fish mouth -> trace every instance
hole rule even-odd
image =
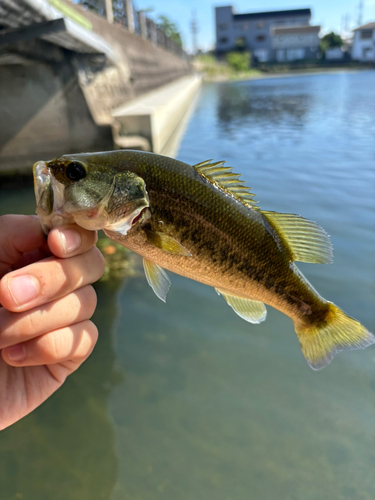
[[[51,214],[53,209],[54,200],[53,191],[51,184],[51,175],[48,168],[47,164],[43,161],[38,161],[33,166],[34,188],[37,206],[37,214],[41,216],[47,216]]]
[[[64,203],[64,194],[65,186],[58,182],[51,173],[47,162],[43,161],[38,161],[33,166],[34,189],[36,200],[36,214],[38,215],[41,222],[43,232],[46,234],[53,228],[73,221],[71,217],[61,214],[60,210]]]

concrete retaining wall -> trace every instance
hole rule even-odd
[[[39,40],[30,44],[8,47],[12,64],[0,63],[0,171],[19,169],[28,171],[35,160],[48,159],[72,152],[108,150],[113,148],[111,110],[137,97],[189,73],[191,69],[188,62],[127,31],[123,27],[109,24],[103,19],[69,2],[70,6],[84,13],[90,20],[96,32],[113,45],[119,56],[117,66],[110,65],[100,56],[76,54]]]
[[[33,62],[0,66],[0,93],[1,97],[0,116],[0,170],[19,169],[29,169],[35,160],[52,158],[68,152],[92,150],[110,149],[112,142],[111,127],[100,127],[95,123],[89,110],[72,63],[67,58],[61,62],[53,64]]]
[[[79,73],[81,86],[96,122],[102,124],[111,123],[111,110],[143,94],[167,84],[193,71],[190,62],[174,54],[154,45],[149,41],[129,32],[122,26],[118,24],[111,25],[103,18],[89,11],[83,11],[79,6],[68,3],[82,14],[82,11],[93,26],[93,31],[99,35],[113,47],[118,55],[119,63],[115,66],[107,66],[99,72],[92,71],[92,65],[81,58],[79,64]]]

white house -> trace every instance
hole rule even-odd
[[[352,48],[352,59],[364,62],[375,62],[375,22],[371,22],[359,27],[354,30],[354,36]]]
[[[320,26],[288,26],[286,27],[276,27],[272,29],[272,47],[275,51],[276,59],[279,62],[300,60],[303,59],[317,59],[320,40],[319,38]]]
[[[345,52],[343,51],[341,47],[333,47],[326,49],[325,55],[325,59],[327,60],[334,61],[338,61],[343,60],[345,56]]]

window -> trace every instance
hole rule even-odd
[[[227,37],[223,37],[219,39],[219,43],[224,44],[228,43],[228,39]]]
[[[286,51],[286,60],[289,61],[293,61],[303,59],[305,56],[305,50],[303,49],[289,49],[287,50]]]
[[[247,44],[246,43],[246,39],[243,35],[242,37],[238,37],[235,42],[235,44],[236,48],[240,49],[244,49],[245,48]]]
[[[266,40],[266,36],[264,35],[259,35],[256,37],[256,41],[259,42],[264,42]]]
[[[249,29],[249,23],[242,23],[241,28],[244,32],[245,31]]]
[[[264,62],[268,61],[269,57],[269,55],[268,50],[261,48],[263,49],[255,49],[254,51],[254,55],[257,59],[260,62]]]
[[[260,29],[264,28],[264,21],[258,21],[256,25],[257,30],[258,29]]]
[[[222,30],[226,30],[227,28],[227,24],[225,23],[220,23],[219,25],[219,29]]]
[[[360,32],[360,38],[363,39],[372,39],[373,34],[373,30],[363,30],[361,31]]]
[[[285,49],[280,49],[276,51],[276,60],[279,62],[284,62],[285,60]]]
[[[372,48],[366,47],[368,48],[363,48],[362,55],[362,59],[365,60],[373,60],[374,55],[373,52]]]

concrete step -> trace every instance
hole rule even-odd
[[[191,106],[201,85],[202,79],[201,75],[189,75],[135,99],[119,107],[112,111],[112,116],[114,120],[113,129],[113,134],[115,145],[120,148],[127,148],[126,144],[135,144],[138,138],[139,146],[134,149],[143,149],[148,147],[151,151],[161,154]]]

